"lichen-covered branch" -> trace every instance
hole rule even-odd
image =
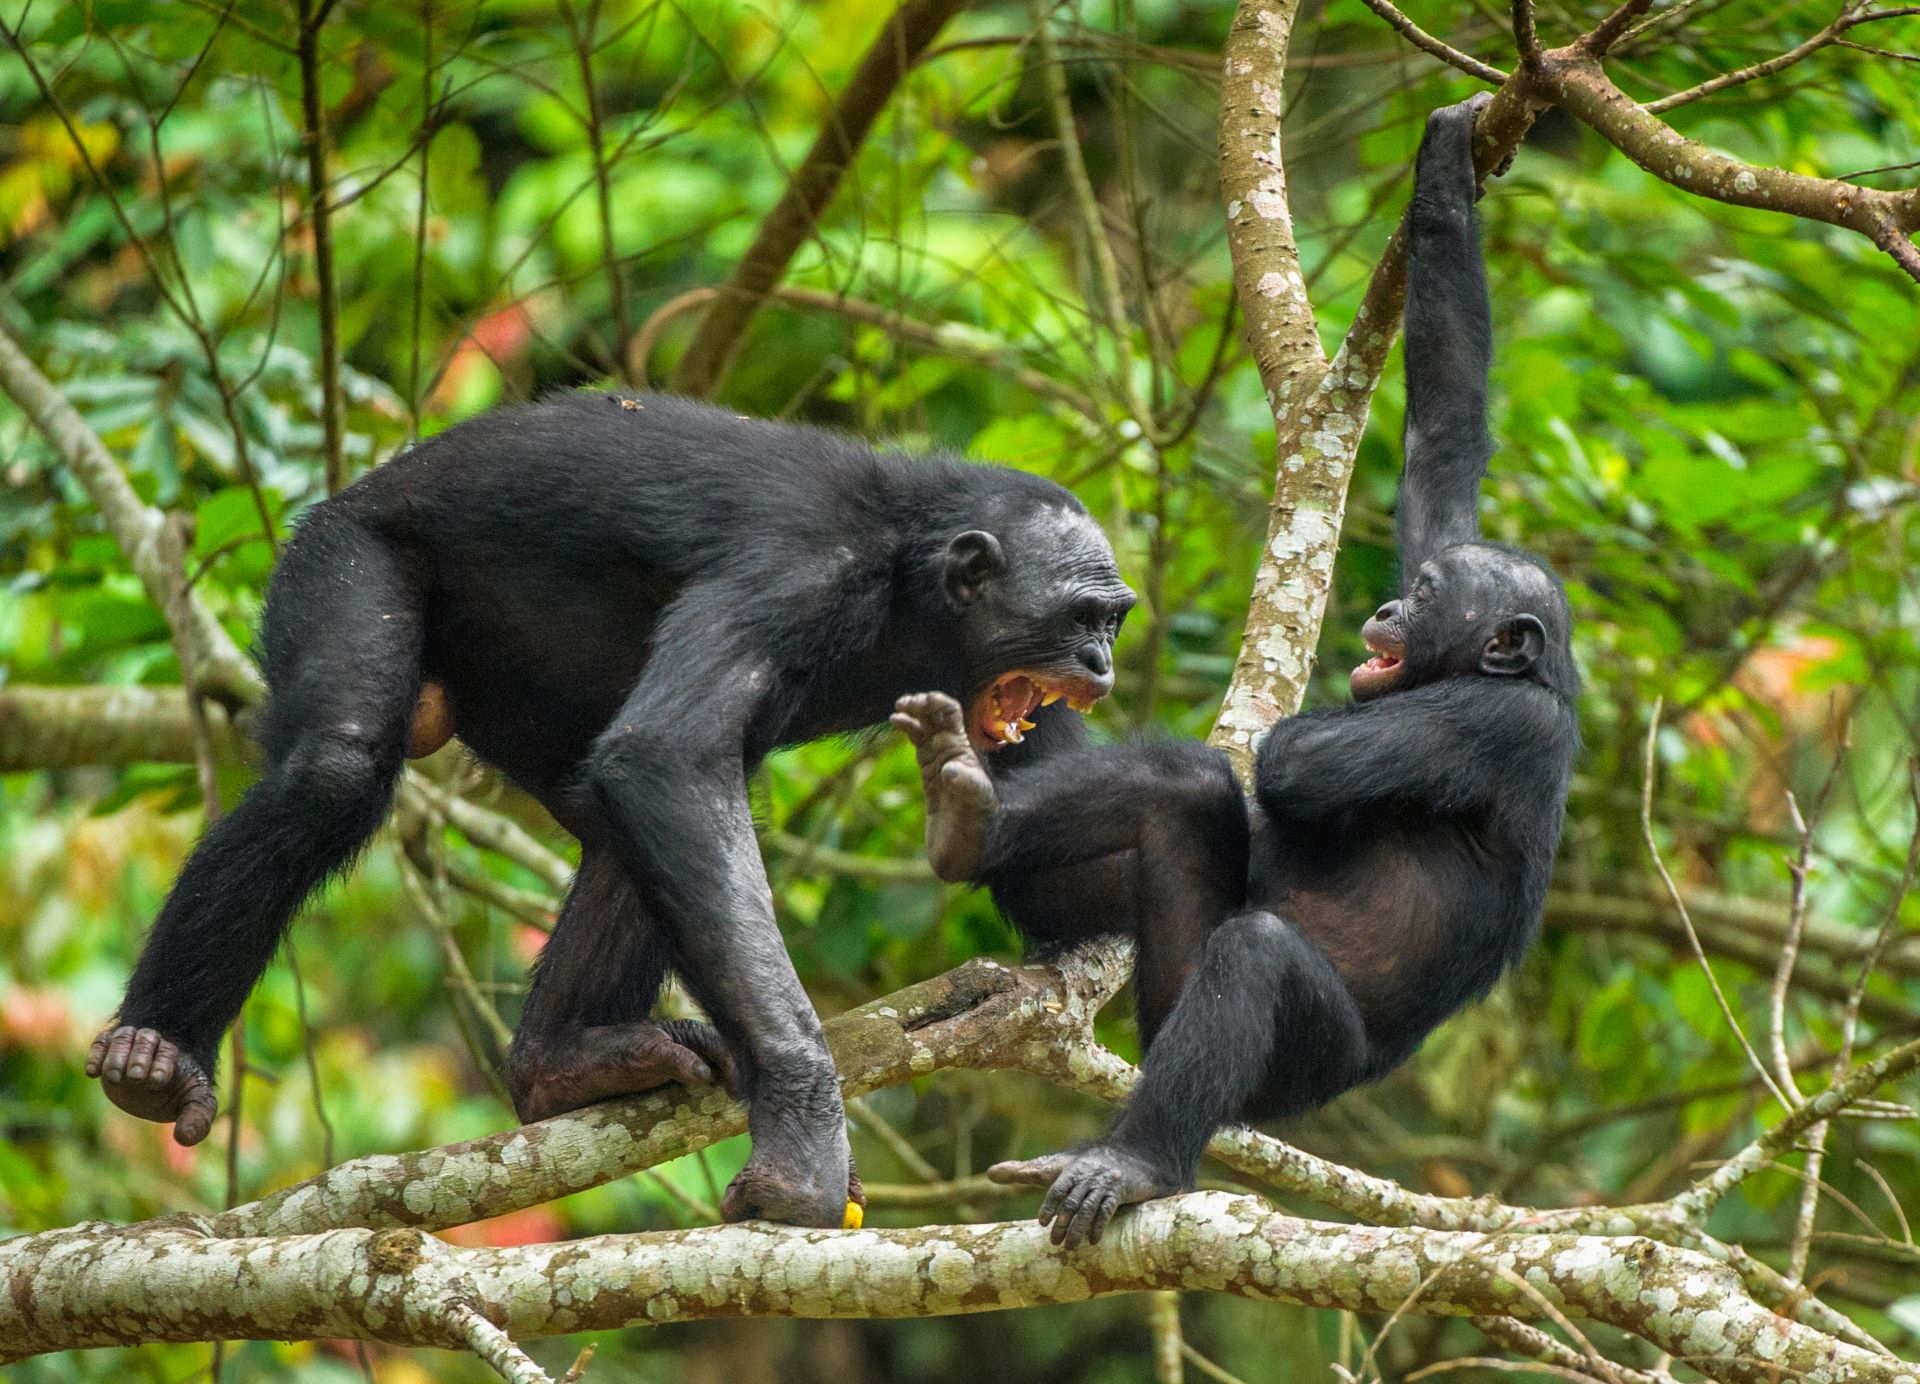
[[[716,1087],[691,1092],[675,1086],[484,1137],[425,1151],[355,1159],[271,1196],[197,1222],[208,1233],[223,1236],[292,1234],[343,1226],[448,1228],[569,1195],[666,1161],[746,1129],[746,1111]],[[834,1018],[825,1027],[846,1095],[852,1096],[954,1067],[1047,1071],[1093,1061],[1089,1035],[1093,1015],[1122,987],[1129,971],[1127,947],[1107,941],[1076,952],[1056,965],[1014,969],[979,959]]]
[[[1707,1257],[1643,1238],[1489,1234],[1331,1225],[1278,1214],[1257,1198],[1202,1193],[1147,1204],[1120,1219],[1099,1245],[1064,1253],[1032,1221],[894,1230],[809,1231],[757,1223],[504,1249],[457,1249],[413,1230],[345,1230],[275,1239],[209,1239],[163,1225],[130,1232],[91,1224],[0,1244],[0,1362],[73,1346],[212,1339],[346,1337],[435,1346],[470,1347],[472,1335],[451,1305],[466,1305],[513,1339],[701,1318],[755,1316],[899,1318],[990,1311],[1173,1287],[1362,1312],[1393,1312],[1421,1288],[1413,1312],[1540,1319],[1552,1312],[1626,1329],[1715,1379],[1771,1384],[1782,1377],[1920,1384],[1917,1367],[1864,1351],[1776,1315],[1747,1296],[1734,1273]]]

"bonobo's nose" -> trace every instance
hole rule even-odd
[[[1080,658],[1084,666],[1097,677],[1110,680],[1112,671],[1111,653],[1103,641],[1090,641],[1081,647]]]
[[[1384,624],[1389,624],[1398,620],[1401,613],[1401,602],[1397,599],[1381,605],[1376,611],[1373,617],[1374,621]]]

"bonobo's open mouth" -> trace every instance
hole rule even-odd
[[[1095,683],[1049,677],[1029,671],[1014,671],[1001,675],[973,700],[968,716],[969,731],[976,746],[988,752],[1007,744],[1017,744],[1035,724],[1028,718],[1034,710],[1064,698],[1075,711],[1088,711],[1102,696]]]
[[[1380,634],[1363,630],[1363,638],[1373,656],[1353,669],[1350,678],[1350,691],[1356,700],[1364,700],[1390,690],[1399,679],[1403,671],[1404,645],[1390,641]]]

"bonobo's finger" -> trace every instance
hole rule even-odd
[[[1063,1230],[1056,1223],[1056,1242],[1064,1242],[1067,1247],[1075,1248],[1098,1239],[1097,1227],[1104,1227],[1103,1208],[1109,1205],[1112,1195],[1099,1180],[1090,1180],[1083,1185],[1085,1189],[1070,1221]]]
[[[1097,1198],[1099,1191],[1098,1181],[1090,1178],[1062,1179],[1071,1182],[1070,1189],[1060,1202],[1053,1217],[1052,1242],[1056,1244],[1078,1244],[1085,1231],[1083,1215],[1090,1198]]]
[[[149,1077],[150,1083],[157,1086],[165,1085],[172,1080],[176,1070],[177,1049],[173,1044],[162,1043],[153,1061]]]
[[[118,1082],[124,1079],[130,1050],[137,1031],[130,1027],[122,1027],[113,1033],[102,1066],[103,1080]]]
[[[999,1184],[1041,1187],[1050,1187],[1067,1164],[1069,1158],[1064,1154],[1053,1154],[1030,1160],[1015,1160],[995,1163],[986,1171],[989,1179]]]
[[[1087,1239],[1089,1243],[1098,1244],[1120,1205],[1117,1192],[1109,1191],[1104,1193],[1099,1200],[1097,1208],[1088,1230]]]
[[[1473,94],[1460,103],[1465,110],[1476,118],[1494,99],[1493,93],[1489,91],[1480,91]]]
[[[1040,1224],[1054,1223],[1057,1229],[1065,1224],[1068,1203],[1079,1184],[1071,1178],[1068,1171],[1063,1171],[1053,1182],[1043,1199],[1036,1218]]]
[[[101,1073],[105,1055],[111,1038],[115,1030],[107,1029],[98,1034],[90,1045],[86,1059],[84,1069],[87,1076],[97,1078]]]
[[[917,744],[927,733],[921,723],[905,712],[896,712],[889,717],[890,723]]]
[[[174,1139],[180,1146],[191,1147],[205,1139],[210,1131],[217,1111],[217,1104],[210,1086],[202,1080],[189,1088],[174,1127]]]
[[[135,1081],[146,1080],[149,1069],[153,1067],[161,1042],[160,1034],[151,1029],[142,1029],[137,1032],[130,1048],[127,1069],[128,1078]]]

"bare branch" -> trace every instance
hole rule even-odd
[[[1651,5],[1652,0],[1626,0],[1577,42],[1577,46],[1597,59],[1606,55],[1623,37],[1626,32]]]
[[[1491,84],[1497,85],[1507,81],[1508,74],[1450,46],[1422,29],[1388,0],[1364,0],[1365,4],[1416,47],[1445,63]]]
[[[304,123],[303,141],[307,166],[306,194],[311,228],[317,292],[323,433],[323,457],[327,490],[331,494],[347,484],[344,450],[344,399],[341,386],[338,301],[327,168],[329,140],[321,88],[319,38],[331,1],[296,0],[298,61]]]
[[[1745,163],[1682,136],[1660,121],[1651,108],[1636,104],[1610,80],[1598,62],[1571,48],[1552,51],[1543,58],[1542,84],[1560,104],[1647,171],[1681,189],[1716,201],[1778,212],[1851,229],[1870,239],[1920,282],[1920,252],[1909,236],[1920,223],[1920,192],[1892,192]]]
[[[1852,27],[1883,15],[1860,12],[1858,0],[1853,0],[1835,20],[1799,44],[1775,57],[1733,71],[1646,104],[1645,110],[1658,115],[1716,93],[1786,69],[1825,47],[1833,45]],[[1596,57],[1605,50],[1596,50]]]
[[[1513,33],[1522,69],[1529,69],[1536,66],[1541,56],[1541,47],[1537,36],[1533,6],[1533,0],[1512,0],[1511,8]]]

